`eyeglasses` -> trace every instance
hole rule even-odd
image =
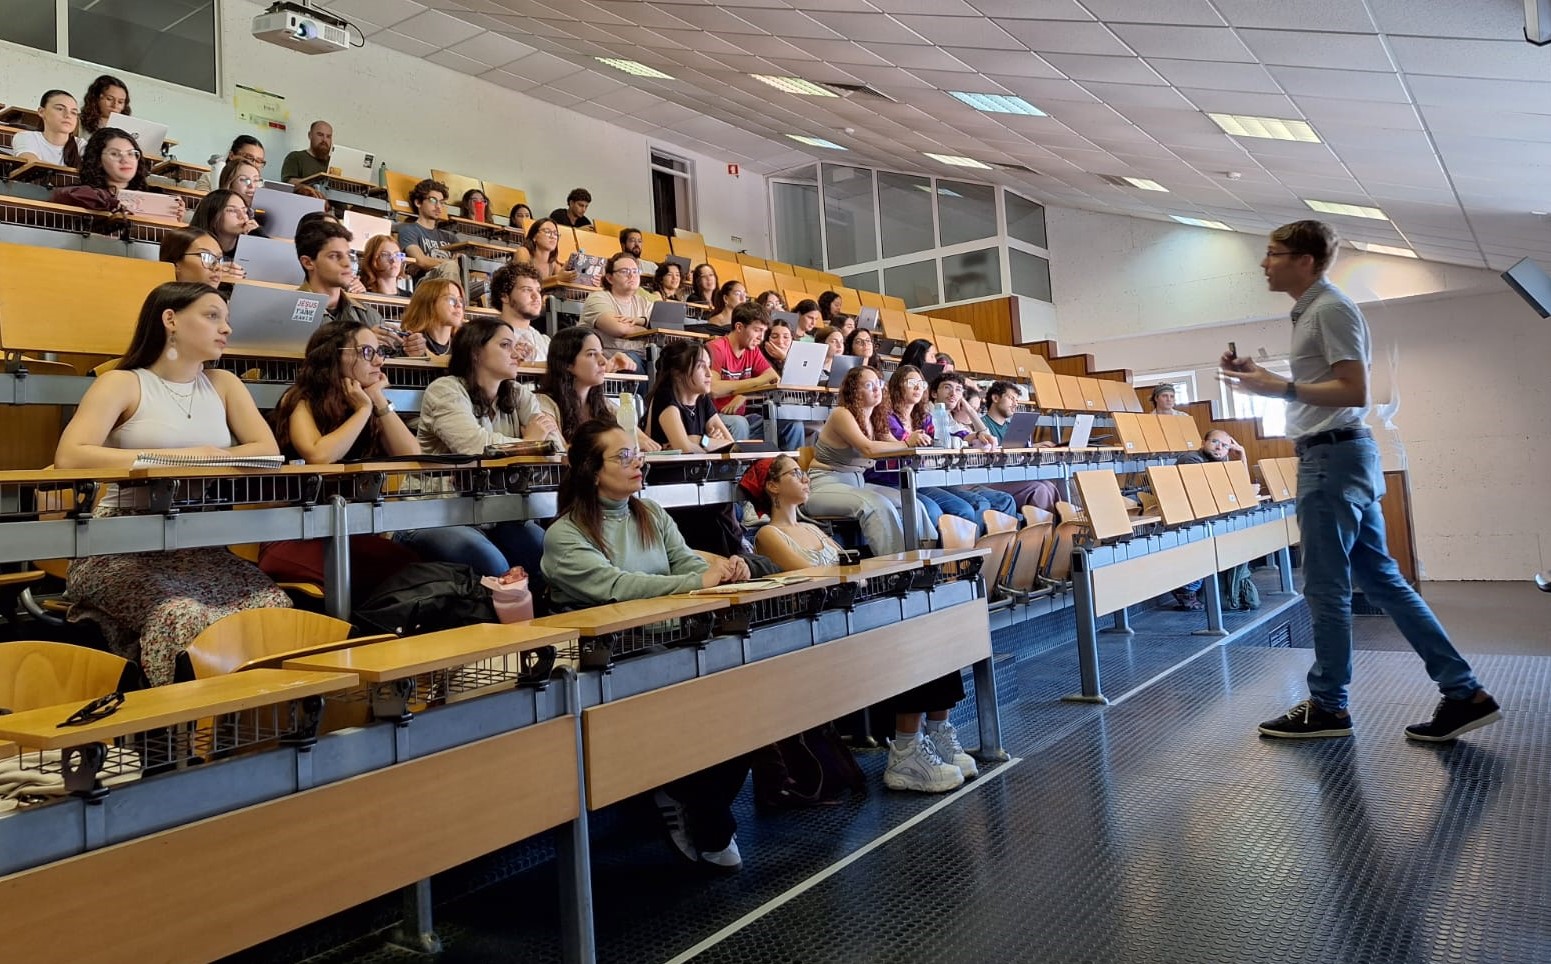
[[[614,274],[622,275],[627,277],[640,275],[641,271],[637,268],[625,268],[621,267],[614,270]]]
[[[809,474],[800,468],[795,468],[776,477],[778,481],[788,477],[794,477],[801,481],[806,482],[810,480]]]
[[[424,198],[423,203],[429,204],[437,206],[445,206],[445,200],[434,196]]]
[[[137,150],[128,150],[110,149],[102,151],[102,156],[114,160],[134,160],[138,161],[142,156],[141,152]]]
[[[870,380],[861,383],[860,388],[864,391],[881,391],[883,386],[882,382],[875,380]]]
[[[245,187],[253,187],[261,184],[263,179],[246,176],[240,176],[233,179],[234,183],[238,183]]]
[[[553,237],[558,237],[559,233],[558,229],[552,228],[544,228],[537,232],[536,234]]]
[[[238,159],[250,164],[261,169],[266,165],[266,158],[252,155],[238,155]]]
[[[639,462],[644,461],[644,457],[642,453],[639,449],[629,448],[625,448],[610,456],[607,457],[622,467],[629,467]]]
[[[357,355],[364,361],[370,362],[374,359],[381,359],[385,360],[395,356],[394,350],[386,346],[361,345],[353,347],[341,347],[339,351],[350,352]]]
[[[407,257],[402,251],[392,252],[388,252],[384,251],[379,253],[376,260],[396,263],[404,261]]]
[[[460,297],[448,295],[444,298],[451,306],[461,308],[465,306],[465,302]]]
[[[55,728],[83,725],[100,720],[112,715],[124,702],[125,698],[122,692],[116,691],[93,700],[74,713]]]
[[[217,267],[222,262],[222,255],[207,251],[188,251],[183,257],[197,257],[203,267],[210,269]]]
[[[1297,256],[1303,252],[1285,251],[1274,251],[1268,249],[1265,254],[1266,258],[1285,256]]]
[[[927,384],[924,380],[917,378],[911,378],[904,381],[904,386],[908,388],[924,388]]]

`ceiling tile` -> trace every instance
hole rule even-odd
[[[1387,72],[1395,69],[1381,39],[1374,35],[1336,34],[1273,30],[1242,30],[1239,35],[1261,61],[1268,65],[1285,65]]]
[[[489,71],[492,65],[473,60],[452,50],[442,50],[427,55],[425,59],[430,62],[455,71],[473,76],[477,76]]]
[[[1097,22],[999,19],[995,22],[1030,49],[1040,53],[1093,54],[1115,56],[1127,56],[1132,53],[1104,24]]]
[[[1117,23],[1162,23],[1180,25],[1221,25],[1226,22],[1216,11],[1208,0],[1085,0],[1084,6],[1100,19]]]
[[[1306,28],[1317,24],[1321,30],[1336,32],[1374,32],[1374,26],[1362,3],[1353,3],[1348,0],[1300,0],[1296,3],[1268,3],[1263,0],[1213,0],[1216,6],[1232,25],[1239,27]]]
[[[814,12],[809,15],[842,36],[860,43],[924,44],[926,40],[894,18],[871,13]]]
[[[581,68],[574,64],[549,54],[538,52],[507,65],[503,69],[511,73],[542,83],[548,83],[578,72]]]
[[[739,17],[772,34],[788,38],[842,40],[844,36],[805,14],[794,11],[750,8],[739,11]]]
[[[1336,98],[1358,98],[1363,100],[1396,103],[1408,103],[1410,99],[1397,73],[1390,73],[1306,67],[1275,66],[1268,68],[1271,74],[1289,94]]]
[[[1192,105],[1181,92],[1167,87],[1122,84],[1088,83],[1083,86],[1098,99],[1116,108],[1135,107],[1174,109],[1192,109]]]
[[[411,0],[336,0],[327,5],[330,10],[348,19],[358,18],[383,26],[392,26],[425,11],[425,5]]]
[[[487,64],[492,67],[498,67],[534,52],[533,48],[512,39],[490,32],[484,32],[456,45],[456,52],[465,57]]]
[[[1301,119],[1303,115],[1290,98],[1280,94],[1257,93],[1217,90],[1184,89],[1179,92],[1186,97],[1201,111],[1293,119]]]
[[[999,75],[989,77],[1006,89],[1027,99],[1044,109],[1045,102],[1075,101],[1080,102],[1097,102],[1097,98],[1083,87],[1069,80],[1053,78],[1028,78]]]
[[[867,49],[895,66],[908,70],[919,68],[926,69],[975,73],[970,67],[940,48],[924,45],[906,45],[875,43],[866,43]]]
[[[1452,40],[1428,37],[1393,37],[1391,41],[1399,66],[1407,72],[1458,77],[1534,81],[1544,81],[1548,75],[1546,50],[1526,43],[1521,39],[1506,41]]]
[[[1280,93],[1281,89],[1265,68],[1257,64],[1218,64],[1200,61],[1151,58],[1147,62],[1155,71],[1176,87],[1271,93]]]
[[[1524,17],[1522,4],[1515,2],[1460,3],[1455,0],[1366,0],[1379,29],[1392,34],[1460,38],[1500,39],[1506,37],[1522,36]]]
[[[1129,84],[1148,84],[1166,86],[1167,82],[1156,73],[1142,59],[1131,57],[1115,57],[1072,54],[1048,54],[1045,59],[1072,80]]]
[[[409,37],[390,29],[378,32],[372,36],[371,42],[417,57],[422,57],[437,50],[437,46],[414,37]]]
[[[1135,52],[1142,57],[1222,62],[1254,63],[1257,59],[1229,28],[1223,27],[1200,27],[1142,24],[1114,24],[1111,29]]]
[[[395,26],[398,32],[439,48],[449,47],[481,33],[482,29],[440,11],[427,10]]]
[[[961,61],[972,66],[979,73],[987,75],[1006,74],[1020,77],[1061,78],[1061,73],[1035,54],[1025,50],[980,50],[951,46],[944,49]]]
[[[990,19],[978,17],[928,16],[901,15],[895,19],[935,44],[947,47],[957,46],[986,50],[1024,50],[1024,45]]]

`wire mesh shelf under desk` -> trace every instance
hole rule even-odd
[[[612,661],[642,655],[657,650],[681,646],[696,645],[711,637],[714,623],[712,614],[699,614],[627,629],[595,637],[584,637],[580,643],[580,665],[582,669],[606,669]]]

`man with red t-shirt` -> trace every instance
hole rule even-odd
[[[747,412],[744,394],[777,385],[780,377],[759,349],[769,324],[766,310],[755,302],[747,302],[734,309],[731,319],[732,330],[728,335],[713,339],[707,346],[712,368],[711,387],[712,400],[734,437],[744,439],[763,437],[763,416],[754,412]],[[782,450],[795,451],[802,446],[804,433],[802,423],[789,421],[777,426]]]

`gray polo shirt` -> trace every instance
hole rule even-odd
[[[1371,346],[1368,326],[1358,307],[1329,281],[1321,277],[1298,299],[1291,312],[1293,327],[1290,354],[1292,378],[1297,383],[1323,382],[1333,378],[1333,364],[1343,361],[1361,361],[1365,367],[1371,367]],[[1332,408],[1289,402],[1286,423],[1287,436],[1294,440],[1326,431],[1362,427],[1369,410],[1368,406]]]

